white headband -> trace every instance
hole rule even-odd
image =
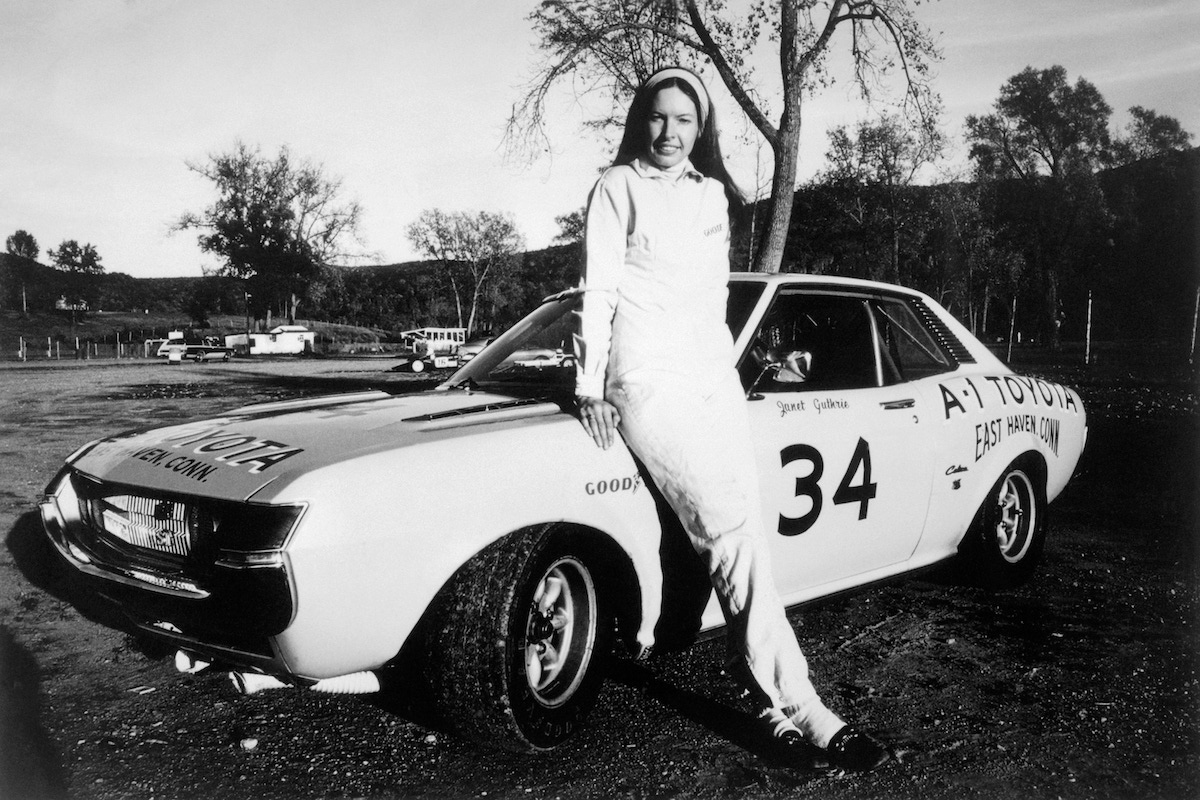
[[[665,80],[673,78],[679,79],[691,86],[697,95],[700,129],[704,130],[710,102],[706,88],[699,76],[689,70],[677,67],[671,67],[660,70],[647,79],[644,85],[647,90]]]

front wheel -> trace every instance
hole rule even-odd
[[[967,562],[965,566],[972,581],[988,587],[1005,588],[1021,584],[1030,577],[1042,555],[1046,532],[1046,498],[1036,474],[1028,461],[1018,461],[1008,467],[987,496],[963,542],[960,552]]]
[[[604,597],[596,554],[581,538],[564,529],[542,527],[525,529],[490,546],[468,563],[440,593],[429,642],[426,673],[444,722],[461,735],[481,743],[516,750],[546,750],[561,744],[582,725],[602,685],[604,660],[610,646],[612,625],[603,605]]]
[[[420,373],[424,371],[426,366],[424,361],[420,359],[415,359],[417,360],[412,361],[410,367],[412,372],[416,373]]]

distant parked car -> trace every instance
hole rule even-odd
[[[289,684],[342,693],[379,689],[378,675],[403,664],[403,687],[433,702],[446,724],[481,743],[536,750],[555,747],[580,727],[599,691],[610,648],[638,658],[654,647],[682,646],[725,622],[703,569],[695,571],[683,532],[624,444],[598,449],[574,416],[574,374],[561,347],[573,334],[580,292],[556,294],[432,391],[396,396],[377,391],[251,406],[208,420],[108,436],[78,448],[46,489],[40,510],[47,535],[95,600],[115,605],[138,631],[178,647],[181,670],[222,665],[242,691]],[[1015,584],[1032,574],[1047,538],[1047,505],[1066,487],[1086,442],[1086,414],[1078,394],[1066,386],[1014,374],[935,301],[920,293],[879,283],[813,276],[738,274],[729,282],[728,320],[751,423],[764,516],[780,595],[789,607],[954,560],[971,579],[994,587]]]
[[[565,352],[560,348],[525,348],[517,350],[506,357],[505,362],[515,367],[533,369],[562,368],[574,369],[575,365],[575,359],[573,354]]]

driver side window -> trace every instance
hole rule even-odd
[[[761,392],[784,392],[866,388],[880,385],[881,378],[870,311],[867,299],[833,294],[784,292],[775,299],[739,367],[744,387]]]

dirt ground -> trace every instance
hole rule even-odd
[[[142,362],[0,366],[0,715],[0,798],[175,798],[478,797],[497,798],[1188,798],[1200,796],[1200,686],[1197,681],[1197,446],[1200,436],[1194,384],[1042,367],[1038,373],[1079,387],[1092,419],[1089,445],[1073,483],[1052,509],[1052,530],[1043,567],[1031,583],[1015,591],[990,593],[941,580],[909,580],[809,607],[792,617],[828,703],[896,748],[900,760],[868,775],[847,775],[784,764],[758,733],[748,705],[722,670],[723,642],[716,640],[642,664],[618,664],[585,731],[560,751],[535,757],[489,752],[407,720],[393,695],[348,697],[283,690],[240,698],[223,674],[180,675],[168,655],[145,651],[131,638],[86,618],[68,602],[71,590],[43,542],[35,499],[68,453],[96,435],[221,412],[246,402],[431,380],[388,372],[388,361],[324,361],[170,365]]]

